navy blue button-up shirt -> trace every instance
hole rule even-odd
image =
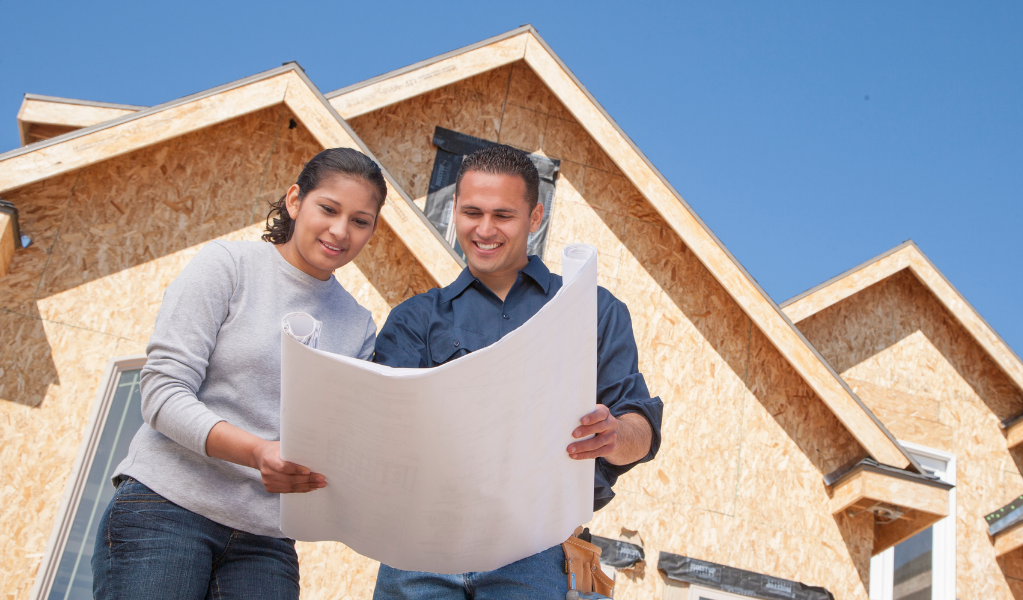
[[[528,264],[523,268],[503,301],[470,273],[467,267],[451,285],[412,297],[393,309],[377,337],[374,362],[394,367],[415,368],[435,367],[494,343],[524,323],[553,298],[562,285],[562,277],[551,273],[538,256],[530,256]],[[627,307],[603,287],[598,287],[598,361],[597,402],[608,407],[612,415],[617,417],[627,413],[638,413],[649,421],[653,434],[650,452],[636,463],[622,466],[614,465],[601,458],[596,461],[594,493],[594,511],[604,507],[615,496],[612,488],[618,477],[637,464],[651,460],[659,449],[661,439],[660,432],[663,405],[659,397],[651,397],[642,374],[638,370],[638,352]]]

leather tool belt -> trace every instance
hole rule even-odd
[[[613,595],[614,582],[602,570],[600,564],[601,549],[590,542],[589,530],[581,527],[561,545],[565,555],[565,570],[568,581],[568,589],[583,594],[598,594],[609,598]]]

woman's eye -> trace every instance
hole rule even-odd
[[[361,227],[365,227],[369,225],[369,222],[365,220],[359,219],[357,219],[353,221],[355,222],[357,226]]]
[[[321,206],[326,213],[331,214],[336,214],[336,212],[332,207],[325,205],[321,205]]]

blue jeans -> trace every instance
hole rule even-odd
[[[231,529],[172,503],[134,479],[128,478],[120,483],[99,524],[92,563],[94,596],[97,600],[146,598],[157,599],[208,600],[262,598],[277,600],[297,600],[299,596],[299,566],[293,540],[256,535]]]
[[[568,591],[567,577],[564,571],[565,555],[559,544],[546,550],[493,571],[449,575],[397,570],[381,563],[373,600],[424,600],[428,599],[463,600],[564,600]]]

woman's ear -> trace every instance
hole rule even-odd
[[[300,186],[298,184],[294,184],[287,190],[285,203],[288,213],[292,220],[296,220],[299,211],[300,203],[299,195],[301,190]]]

